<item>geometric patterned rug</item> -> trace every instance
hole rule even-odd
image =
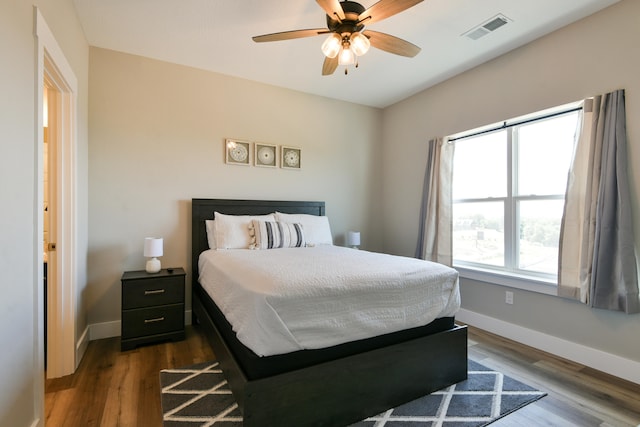
[[[475,427],[484,426],[541,398],[547,394],[491,369],[469,359],[468,379],[354,424],[351,427],[399,427],[438,426]],[[162,392],[163,427],[211,426],[222,427],[242,427],[242,416],[220,369],[216,361],[199,364],[181,369],[169,369],[160,371],[160,380]]]

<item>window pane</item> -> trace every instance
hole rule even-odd
[[[453,199],[462,199],[496,197],[505,197],[507,189],[507,135],[505,130],[488,134],[456,141],[454,158],[453,189]]]
[[[453,208],[453,253],[456,260],[499,266],[504,266],[504,202],[465,203],[454,203]]]
[[[520,224],[520,235],[519,268],[525,270],[552,274],[557,275],[559,243],[560,226],[564,203],[562,200],[546,200],[544,201],[523,201],[519,202]]]
[[[578,112],[543,120],[518,127],[518,195],[544,195],[565,194],[568,170],[570,165],[574,142],[574,136],[577,130],[578,120],[580,116]]]

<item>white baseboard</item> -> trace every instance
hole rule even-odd
[[[75,359],[76,363],[75,369],[77,369],[86,351],[87,347],[89,343],[89,339],[90,331],[89,326],[87,326],[80,337],[76,345],[76,355]]]
[[[460,309],[456,316],[457,320],[509,339],[544,351],[635,383],[640,384],[640,362],[635,361],[547,334],[531,329],[509,323],[502,320],[464,309]]]
[[[98,323],[90,324],[89,326],[90,332],[89,336],[91,341],[101,339],[115,337],[121,335],[121,321],[117,320],[119,321],[114,321]]]
[[[89,340],[95,340],[120,336],[121,334],[121,321],[117,320],[119,321],[114,321],[98,323],[95,323],[88,326],[89,334]],[[192,321],[192,311],[188,309],[185,313],[185,325],[191,325]]]

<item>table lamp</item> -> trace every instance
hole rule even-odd
[[[144,256],[149,258],[146,264],[146,271],[149,273],[158,273],[161,269],[161,262],[156,258],[163,255],[163,238],[159,238],[147,237],[144,244]]]
[[[357,249],[360,244],[360,232],[354,231],[349,231],[347,234],[347,245],[355,249]]]

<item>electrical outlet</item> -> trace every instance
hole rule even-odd
[[[505,298],[505,303],[510,305],[514,303],[514,296],[513,292],[509,291],[506,291]]]

